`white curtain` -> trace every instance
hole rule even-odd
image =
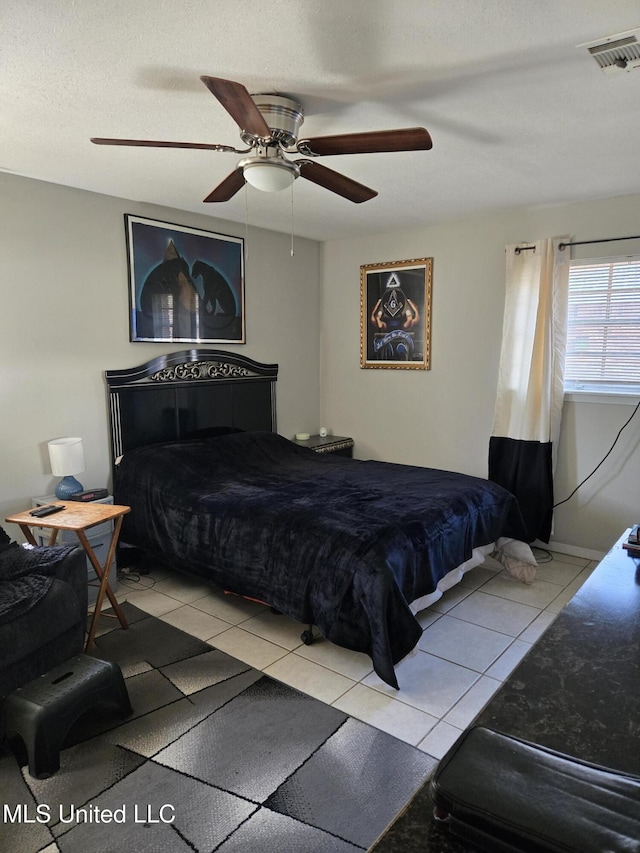
[[[566,338],[570,249],[558,246],[569,241],[569,236],[538,240],[533,249],[524,249],[526,244],[506,246],[506,293],[502,344],[494,421],[490,449],[489,476],[518,496],[529,531],[529,541],[539,537],[548,541],[553,504],[552,483],[542,484],[551,479],[555,464],[563,401],[563,380]],[[535,508],[542,497],[543,505]],[[527,512],[532,516],[528,523]]]

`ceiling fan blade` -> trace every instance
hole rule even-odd
[[[244,153],[232,147],[218,144],[163,141],[126,139],[100,138],[91,138],[90,141],[95,144],[102,145],[122,146],[155,147],[189,149],[195,149],[225,151],[240,153]]]
[[[299,143],[299,149],[303,154],[323,156],[328,155],[390,152],[431,149],[432,145],[431,137],[426,129],[419,127],[413,128],[345,134],[332,136],[316,137],[304,140]]]
[[[254,136],[265,139],[271,137],[271,131],[265,119],[252,99],[248,91],[242,84],[221,78],[206,76],[200,76],[202,81],[236,122],[242,130]]]
[[[377,191],[371,189],[343,175],[317,163],[308,161],[298,161],[301,177],[327,189],[355,203],[361,203],[371,199],[378,195]]]
[[[204,203],[213,202],[225,202],[232,198],[245,184],[245,179],[241,170],[236,169],[225,178],[203,201]]]

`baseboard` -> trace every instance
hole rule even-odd
[[[582,548],[574,545],[569,545],[555,541],[548,543],[544,543],[536,540],[531,547],[554,551],[565,554],[586,559],[599,561],[604,557],[606,552],[602,552],[591,549]]]

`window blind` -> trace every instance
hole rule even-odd
[[[572,261],[570,266],[567,341],[565,365],[565,390],[607,391],[630,392],[640,391],[640,256],[621,259],[602,259],[586,261]]]

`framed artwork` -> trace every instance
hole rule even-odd
[[[433,258],[424,258],[365,265],[360,266],[361,290],[361,368],[430,369],[431,303]]]
[[[245,343],[244,264],[244,240],[198,229],[125,214],[129,279],[130,317],[130,340],[146,342],[222,343]]]

